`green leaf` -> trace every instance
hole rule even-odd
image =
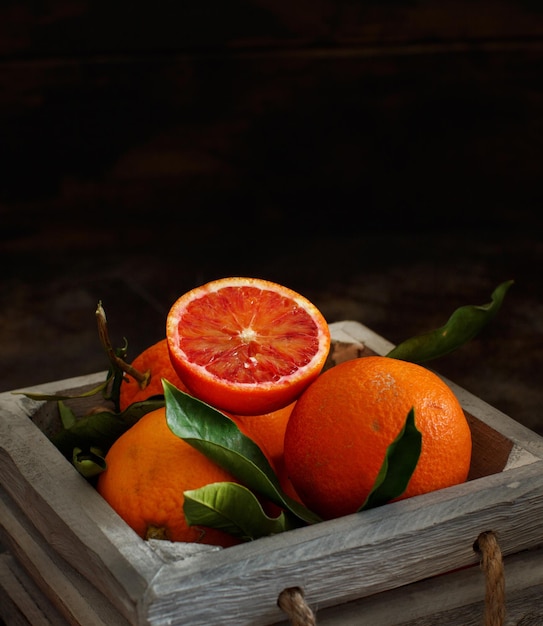
[[[507,291],[514,281],[511,280],[500,284],[491,295],[491,302],[484,305],[469,305],[463,306],[455,310],[445,325],[437,329],[406,340],[391,350],[386,356],[416,363],[422,363],[446,355],[466,343],[478,334],[496,314],[500,308]]]
[[[206,526],[224,531],[245,541],[252,540],[286,531],[299,525],[295,523],[282,511],[277,518],[270,517],[265,513],[257,497],[248,489],[240,484],[229,482],[221,482],[207,485],[201,488],[184,492],[184,502],[183,509],[188,525]]]
[[[173,433],[204,454],[218,465],[229,472],[250,489],[260,494],[280,506],[290,511],[301,520],[308,523],[314,523],[322,520],[318,516],[283,492],[278,479],[264,454],[255,443],[241,432],[233,420],[207,404],[178,389],[163,378],[167,422]]]
[[[25,392],[24,391],[18,392],[13,392],[14,394],[23,395],[31,399],[39,401],[54,401],[78,399],[90,397],[104,391],[107,387],[111,379],[108,377],[104,382],[88,391],[73,395],[61,394],[44,394]]]
[[[66,405],[63,401],[59,401],[57,404],[62,425],[64,429],[68,430],[75,426],[77,419],[75,414],[71,408]]]
[[[103,472],[106,468],[106,463],[102,451],[93,447],[86,452],[79,448],[74,448],[72,456],[72,462],[76,469],[87,479],[94,477]]]
[[[133,404],[121,413],[115,413],[108,411],[102,411],[90,414],[70,423],[68,428],[64,428],[51,438],[52,442],[67,459],[71,460],[73,448],[78,448],[85,450],[95,447],[107,452],[115,440],[139,420],[141,416],[164,405],[164,400],[158,401],[146,401]],[[59,410],[66,420],[67,408],[59,401]]]
[[[417,465],[420,455],[422,443],[422,433],[416,428],[414,408],[409,411],[403,427],[396,438],[388,447],[384,460],[372,489],[359,511],[365,510],[379,506],[398,497],[404,492]]]

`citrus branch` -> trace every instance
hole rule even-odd
[[[149,383],[151,376],[151,369],[143,373],[139,371],[131,365],[119,357],[115,352],[112,346],[107,328],[107,319],[101,302],[99,302],[95,313],[97,320],[99,337],[102,345],[104,348],[110,362],[113,366],[118,368],[135,379],[138,383],[141,389],[145,389]]]

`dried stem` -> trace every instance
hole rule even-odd
[[[151,371],[147,370],[144,374],[125,361],[117,356],[112,346],[107,328],[107,319],[101,302],[99,302],[95,313],[97,320],[99,337],[111,364],[129,375],[137,381],[141,389],[144,389],[149,383],[151,376]]]

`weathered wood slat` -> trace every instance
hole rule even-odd
[[[317,610],[318,626],[359,626],[363,624],[385,624],[389,626],[435,626],[439,624],[446,626],[481,626],[484,612],[485,583],[483,574],[477,565],[442,577],[421,581],[403,588],[370,597],[331,609]],[[504,561],[507,601],[507,624],[514,625],[522,623],[526,626],[536,626],[543,623],[543,560],[541,551],[535,550],[506,557]]]
[[[52,604],[42,593],[35,583],[12,555],[4,552],[0,557],[0,617],[7,626],[68,626],[67,622],[61,617]]]
[[[146,613],[151,624],[181,624],[190,618],[191,624],[213,623],[220,619],[222,624],[250,623],[267,624],[278,620],[276,601],[282,589],[294,586],[304,587],[307,603],[321,608],[388,590],[418,580],[473,564],[477,560],[472,547],[481,532],[493,530],[499,534],[504,553],[509,554],[534,546],[541,542],[540,516],[543,505],[543,464],[538,462],[509,472],[509,482],[502,475],[486,477],[451,489],[388,505],[386,511],[372,510],[361,516],[352,516],[294,531],[290,535],[267,539],[177,566],[173,564],[162,569],[145,597]]]
[[[63,540],[52,535],[45,538],[38,536],[30,526],[23,512],[13,505],[7,495],[0,490],[1,514],[1,529],[10,552],[26,570],[35,584],[50,601],[67,624],[74,626],[90,621],[97,626],[127,626],[128,622],[115,611],[101,593],[96,590],[93,584],[89,584],[84,576],[80,576],[68,563],[58,557],[55,551],[55,544]],[[85,563],[85,554],[74,555]],[[50,532],[54,533],[53,527]]]
[[[540,569],[541,555],[535,550],[542,542],[540,523],[543,507],[543,439],[449,381],[469,416],[476,450],[489,450],[473,463],[475,478],[461,485],[387,505],[383,507],[222,550],[188,544],[146,543],[134,534],[48,441],[30,418],[40,405],[20,395],[0,394],[0,524],[12,556],[69,623],[85,622],[85,605],[103,597],[105,606],[95,616],[105,623],[124,623],[152,626],[217,623],[255,626],[284,622],[284,615],[275,604],[284,587],[302,586],[308,603],[331,620],[342,611],[349,620],[355,601],[374,613],[376,624],[401,624],[397,619],[428,620],[422,599],[416,612],[402,613],[402,600],[408,609],[421,588],[411,586],[434,576],[436,585],[449,586],[451,602],[436,606],[444,623],[459,624],[457,615],[469,614],[471,621],[480,610],[480,580],[473,544],[482,531],[496,531],[505,557],[528,550]],[[367,351],[385,354],[392,345],[355,321],[331,324],[334,349],[347,346],[347,356]],[[101,383],[104,373],[43,385],[32,390],[53,393]],[[513,587],[537,608],[531,584],[513,570]],[[394,616],[386,594],[391,594],[399,608]],[[458,584],[468,586],[462,601],[462,591],[453,592]],[[58,590],[65,583],[70,591],[63,595]]]
[[[3,394],[5,398],[0,407],[0,472],[3,490],[26,516],[25,521],[35,529],[35,537],[29,539],[33,545],[25,548],[38,548],[37,542],[47,545],[79,575],[88,579],[128,619],[133,619],[136,611],[135,605],[155,572],[160,568],[162,562],[144,542],[133,542],[135,534],[107,507],[97,493],[51,446],[41,431],[34,427],[23,407],[30,404],[11,394]],[[0,509],[0,525],[6,530],[16,519],[5,503]],[[50,565],[44,559],[40,572],[43,582],[47,583]],[[51,392],[60,391],[60,385],[51,385]]]

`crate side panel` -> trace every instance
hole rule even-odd
[[[265,625],[282,619],[276,604],[279,593],[286,587],[302,586],[309,604],[323,608],[385,591],[473,564],[477,561],[472,545],[482,531],[493,530],[499,535],[503,553],[510,554],[537,546],[541,541],[540,519],[543,512],[543,463],[538,462],[454,487],[391,504],[356,515],[334,520],[226,550],[210,558],[205,556],[184,568],[182,578],[174,565],[163,568],[146,597],[146,617],[153,626],[182,624],[189,620],[194,625],[212,623]]]
[[[128,621],[119,615],[108,600],[83,576],[76,571],[55,552],[53,546],[43,540],[21,510],[13,503],[4,491],[0,488],[0,529],[4,534],[3,538],[10,551],[27,573],[29,577],[67,623],[78,625],[90,621],[97,626],[128,626]]]
[[[507,464],[513,448],[513,442],[499,432],[482,422],[466,411],[465,412],[472,435],[472,456],[468,481],[495,473],[501,472]]]
[[[7,553],[1,553],[0,558],[0,622],[12,626],[31,626],[39,624],[43,626],[66,626],[67,622],[60,617],[47,598],[42,596],[40,591],[29,577],[21,569],[14,557]]]
[[[126,615],[133,615],[138,600],[163,562],[113,511],[97,493],[58,452],[32,422],[14,399],[0,399],[0,481],[2,486],[47,543],[80,574],[86,577]]]
[[[447,381],[457,396],[464,410],[476,417],[479,421],[484,423],[511,441],[515,447],[524,450],[535,458],[539,460],[543,459],[543,438],[518,422],[517,422],[487,403],[473,395],[467,390],[460,387],[451,381]]]
[[[316,611],[319,626],[357,626],[363,623],[393,626],[434,626],[438,624],[445,626],[479,626],[483,623],[485,590],[484,574],[478,566],[422,581],[347,604]],[[508,624],[543,624],[543,551],[531,550],[506,557],[504,563],[506,590],[505,602]]]

